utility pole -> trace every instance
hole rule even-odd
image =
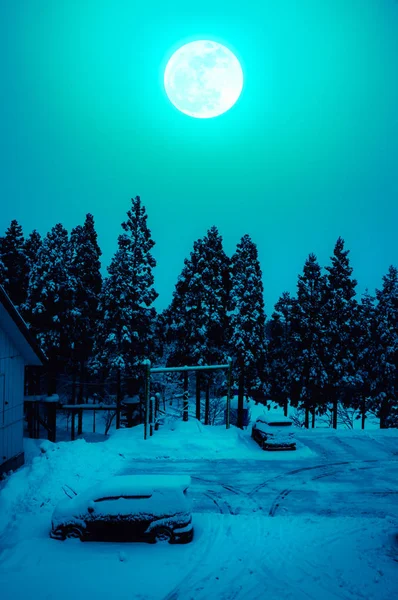
[[[150,366],[151,364],[149,360],[147,359],[144,364],[145,364],[145,411],[144,434],[144,439],[146,440],[148,436],[149,417],[150,407],[150,370],[151,372]]]

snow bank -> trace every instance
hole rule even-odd
[[[12,521],[18,521],[21,517],[30,513],[40,514],[51,512],[57,503],[66,497],[63,488],[66,484],[78,493],[102,480],[110,475],[116,474],[122,468],[124,459],[116,449],[109,451],[106,443],[90,444],[81,439],[74,442],[63,442],[56,444],[46,441],[40,445],[41,454],[33,458],[32,462],[21,469],[8,479],[0,494],[0,536],[4,531],[6,527],[12,526]]]

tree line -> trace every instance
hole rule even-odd
[[[20,224],[14,219],[0,240],[0,282],[39,341],[48,359],[48,392],[54,393],[61,376],[71,380],[71,402],[82,402],[88,384],[114,383],[119,395],[137,393],[142,385],[142,362],[148,358],[154,363],[165,366],[219,364],[231,356],[234,362],[234,384],[243,393],[264,401],[269,397],[287,410],[289,404],[303,411],[307,428],[317,415],[331,414],[332,424],[336,428],[339,406],[355,409],[364,421],[368,413],[378,416],[382,428],[398,426],[398,269],[390,267],[374,297],[367,292],[358,300],[348,252],[341,237],[337,241],[328,266],[321,268],[314,253],[309,255],[298,278],[296,294],[282,293],[269,320],[265,316],[263,281],[256,245],[248,235],[242,236],[231,258],[224,252],[221,234],[214,225],[203,237],[195,242],[178,278],[170,305],[159,314],[152,305],[159,294],[155,291],[153,269],[157,265],[152,253],[155,243],[148,227],[145,207],[138,196],[133,198],[118,239],[117,249],[104,278],[101,273],[101,255],[93,215],[87,214],[84,223],[73,228],[70,233],[58,222],[44,238],[35,230],[25,238]],[[207,390],[213,376],[207,374],[201,384]]]

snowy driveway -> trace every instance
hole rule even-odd
[[[45,444],[44,453],[33,459],[32,465],[13,475],[0,494],[0,600],[16,600],[26,597],[43,600],[68,600],[72,598],[164,600],[260,600],[396,600],[398,585],[398,431],[352,432],[316,431],[298,432],[298,453],[265,453],[241,432],[210,429],[195,437],[193,423],[176,431],[160,433],[148,442],[141,442],[138,432],[122,430],[103,443],[88,444],[81,440],[73,443]],[[190,492],[194,510],[195,537],[192,543],[184,546],[103,543],[83,544],[75,540],[61,542],[48,538],[52,507],[63,495],[61,487],[66,482],[79,491],[96,481],[117,473],[188,473],[193,477]]]
[[[242,459],[198,460],[163,460],[154,464],[150,461],[136,461],[123,470],[121,474],[158,473],[168,473],[191,474],[192,484],[189,491],[195,512],[214,512],[224,514],[251,514],[258,512],[268,516],[311,516],[394,517],[398,518],[398,452],[397,437],[374,437],[371,444],[367,439],[364,444],[360,436],[337,435],[330,433],[317,432],[316,436],[310,432],[298,434],[298,441],[313,451],[312,456],[298,464],[293,452],[278,453],[278,460],[263,461]]]

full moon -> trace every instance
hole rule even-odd
[[[191,42],[181,47],[171,56],[166,67],[164,75],[164,87],[171,102],[180,111],[192,117],[199,118],[210,118],[218,116],[229,110],[237,101],[241,93],[243,85],[243,74],[241,66],[235,55],[226,47],[216,42],[207,40],[200,40]]]

